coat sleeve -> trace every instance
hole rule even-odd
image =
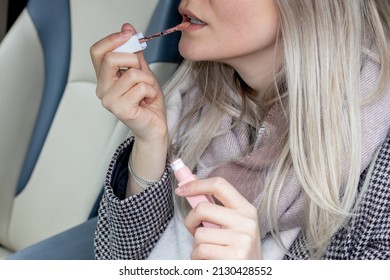
[[[362,192],[362,197],[355,213],[352,214],[347,225],[340,229],[333,237],[324,257],[325,259],[338,260],[386,260],[390,259],[390,132],[386,140],[380,148],[378,156],[375,160],[372,172],[368,174],[367,169],[361,176],[359,187]],[[306,240],[302,232],[289,250],[289,254],[285,256],[285,259],[308,259]],[[367,179],[369,183],[366,190],[361,189]]]
[[[128,176],[127,163],[133,144],[133,139],[131,138],[122,143],[117,150],[110,164],[107,174],[104,186],[104,193],[100,205],[94,243],[96,259],[145,259],[149,254],[166,228],[173,215],[173,204],[171,186],[171,173],[168,163],[160,181],[137,195],[126,198],[124,196]]]
[[[329,249],[326,258],[331,259],[366,260],[374,259],[379,260],[390,259],[390,132],[386,140],[380,149],[374,164],[373,170],[369,176],[369,183],[367,188],[364,192],[359,206],[356,213],[352,217],[348,227],[342,229],[334,238]]]

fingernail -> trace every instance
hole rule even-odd
[[[186,191],[186,190],[185,186],[180,186],[175,189],[175,193],[178,195],[184,195]]]
[[[129,30],[125,30],[120,33],[122,37],[127,38],[131,36],[132,36],[133,32]]]

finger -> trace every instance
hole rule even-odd
[[[212,223],[218,225],[222,227],[226,226],[224,222],[225,217],[228,216],[231,218],[230,215],[233,213],[229,213],[231,209],[224,208],[221,206],[217,205],[207,202],[200,202],[195,208],[190,211],[185,219],[184,223],[189,232],[194,235],[196,231],[202,224],[202,222],[207,222]]]
[[[108,95],[102,98],[102,103],[104,107],[110,111],[121,120],[125,122],[130,121],[135,118],[142,112],[141,108],[148,105],[147,101],[155,99],[158,94],[155,88],[147,84],[143,83],[139,83],[130,90],[124,94],[119,96],[117,95]]]
[[[121,32],[128,31],[133,31],[131,32],[136,33],[136,28],[135,30],[134,26],[129,23],[124,23],[121,28]]]
[[[140,82],[142,83],[138,83],[132,88],[131,93],[131,97],[134,97],[133,100],[138,100],[138,104],[141,106],[147,105],[153,102],[157,96],[158,94],[155,88],[149,84],[144,82]],[[137,101],[133,102],[136,103],[136,102]]]
[[[136,54],[138,57],[141,63],[141,69],[145,71],[150,71],[151,73],[150,67],[149,69],[149,64],[146,60],[144,56],[144,54],[141,50],[141,52],[137,52]],[[123,23],[121,30],[122,32],[127,31],[129,30],[134,32],[134,34],[136,33],[135,29],[131,24],[127,23],[125,23],[124,25]]]
[[[235,253],[235,251],[231,250],[231,248],[227,246],[223,246],[212,244],[201,244],[193,248],[191,255],[191,259],[194,260],[218,260],[225,259],[227,260],[238,259],[238,258]]]
[[[246,232],[239,232],[234,230],[224,229],[198,228],[194,236],[193,248],[196,248],[205,244],[211,244],[220,246],[224,247],[228,247],[232,250],[234,249],[235,253],[234,254],[236,258],[248,258],[257,257],[257,254],[261,248],[260,242],[258,237]]]
[[[194,234],[194,238],[193,247],[195,247],[203,243],[215,244],[217,245],[226,246],[230,244],[235,237],[235,234],[229,229],[220,229],[214,228],[201,227],[197,228]]]
[[[203,222],[207,222],[219,225],[223,229],[229,228],[231,229],[235,229],[241,232],[245,231],[252,232],[258,232],[257,217],[247,216],[245,211],[228,208],[206,202],[202,202],[189,212],[184,222],[185,225],[191,234],[194,234],[202,223]]]
[[[133,68],[141,69],[141,64],[137,56],[137,55],[131,53],[115,52],[108,52],[104,57],[101,63],[101,75],[103,70],[105,71],[109,70],[109,73],[111,73],[111,76],[114,76],[120,67]],[[106,74],[103,72],[103,76],[104,75]]]
[[[121,45],[128,41],[135,32],[134,30],[126,29],[121,32],[112,34],[100,40],[91,46],[90,51],[91,58],[97,75],[99,72],[102,61],[105,55]]]
[[[140,62],[141,68],[144,71],[148,72],[152,74],[153,73],[149,66],[149,64],[146,60],[144,54],[144,52],[142,51],[134,53],[136,54]]]
[[[204,195],[212,195],[222,203],[225,207],[232,208],[238,208],[244,205],[251,205],[233,186],[224,179],[220,177],[207,178],[209,179],[195,180],[190,182],[176,189],[176,194],[180,196],[191,196],[203,194]]]
[[[138,59],[136,55],[132,54],[120,53],[112,52],[107,54],[103,60],[99,74],[98,81],[97,96],[101,99],[105,95],[107,91],[114,92],[112,93],[118,92],[112,88],[114,83],[117,87],[124,83],[130,83],[129,79],[130,73],[134,73],[134,71],[127,71],[118,76],[118,72],[120,68],[120,65],[125,65],[131,69],[135,69],[140,68],[140,64]],[[126,90],[122,89],[118,94],[122,94],[130,89],[134,84],[125,84]],[[127,73],[127,78],[121,79],[126,81],[118,81],[122,76]],[[140,80],[136,80],[135,83],[142,81]]]
[[[257,259],[258,260],[263,259],[262,250],[256,250],[256,253],[252,252],[241,247],[233,246],[223,246],[214,244],[206,243],[202,243],[195,247],[194,247],[190,257],[194,260],[249,260],[253,259],[253,260]]]
[[[239,259],[261,259],[262,257],[261,243],[258,235],[256,236],[246,232],[238,232],[234,230],[225,229],[198,228],[194,236],[193,250],[193,256],[200,259],[232,259],[230,258]]]
[[[118,82],[115,86],[115,88],[118,88],[117,92],[125,92],[126,95],[130,88],[133,95],[137,93],[144,97],[138,100],[153,98],[157,97],[156,96],[156,81],[154,76],[139,69],[132,68],[127,71],[122,76]]]
[[[121,78],[120,77],[121,83],[119,84],[129,84],[133,86],[138,83],[143,82],[152,86],[155,87],[157,84],[156,80],[154,75],[151,75],[151,74],[140,69],[134,68],[135,67],[131,68],[123,74]]]

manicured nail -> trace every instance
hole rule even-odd
[[[181,187],[177,187],[175,190],[175,193],[178,195],[184,195],[186,191],[186,190],[185,186],[179,186]]]
[[[133,32],[129,30],[125,30],[120,33],[122,37],[127,38],[133,35]]]

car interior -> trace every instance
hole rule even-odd
[[[96,95],[96,78],[88,50],[92,44],[111,33],[117,32],[125,21],[132,23],[138,31],[149,34],[174,26],[182,20],[177,10],[179,0],[117,0],[113,1],[97,0],[29,0],[25,2],[12,23],[7,25],[7,16],[15,15],[15,10],[11,11],[11,1],[0,0],[1,19],[0,50],[0,259],[94,259],[93,242],[97,211],[102,192],[106,170],[117,146],[129,136],[129,130],[103,107]],[[177,44],[180,34],[173,34],[148,43],[145,54],[152,70],[163,85],[181,62],[177,49]]]

